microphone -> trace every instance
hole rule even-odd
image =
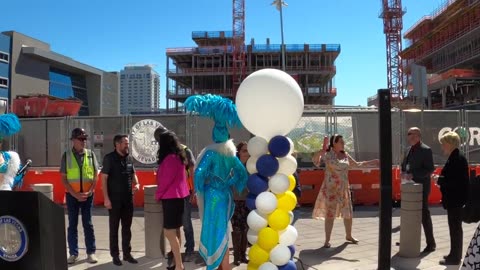
[[[31,159],[27,159],[26,162],[21,169],[17,172],[17,176],[21,175],[26,172],[26,171],[30,165],[31,165],[32,161]]]

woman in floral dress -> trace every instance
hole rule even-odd
[[[349,154],[344,151],[344,141],[342,135],[335,135],[330,137],[328,148],[325,150],[320,150],[320,154],[317,155],[319,160],[314,161],[314,164],[320,164],[320,158],[325,162],[325,177],[316,201],[312,216],[316,219],[325,219],[325,240],[324,247],[329,249],[331,235],[335,218],[343,218],[346,232],[346,240],[352,243],[359,243],[352,235],[352,227],[353,211],[348,178],[348,172],[350,167],[355,167],[378,166],[379,159],[361,162],[355,161]]]

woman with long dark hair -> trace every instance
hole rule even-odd
[[[165,235],[169,242],[175,259],[175,265],[171,267],[167,267],[167,269],[184,269],[181,256],[180,249],[181,244],[180,231],[183,221],[184,198],[188,196],[189,192],[186,180],[186,169],[187,163],[185,153],[181,147],[177,137],[173,132],[168,131],[160,135],[159,140],[159,149],[157,155],[158,162],[157,177],[157,190],[155,196],[156,200],[161,201],[163,209],[164,230]]]
[[[325,240],[324,247],[329,249],[331,234],[335,218],[343,218],[346,232],[346,240],[355,244],[359,241],[352,236],[352,232],[353,210],[349,185],[348,176],[349,167],[378,166],[379,161],[375,160],[360,162],[355,161],[344,149],[344,144],[343,136],[337,134],[330,137],[328,148],[320,151],[319,159],[323,159],[325,163],[325,177],[316,201],[312,216],[316,219],[325,219]],[[319,160],[314,163],[319,164]]]

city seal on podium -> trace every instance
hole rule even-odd
[[[10,262],[14,262],[19,260],[27,253],[28,247],[28,235],[25,226],[16,218],[12,216],[4,215],[6,216],[0,216],[0,258],[6,261]]]
[[[150,119],[144,119],[134,124],[131,130],[131,134],[132,156],[138,161],[143,164],[152,164],[156,163],[157,159],[157,155],[158,145],[154,137],[154,132],[158,127],[162,126],[160,122]]]

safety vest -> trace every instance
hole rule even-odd
[[[95,168],[93,164],[93,158],[91,150],[85,149],[82,167],[82,172],[72,150],[66,153],[66,164],[67,180],[70,185],[75,192],[88,192],[90,189],[93,183],[95,172]]]

